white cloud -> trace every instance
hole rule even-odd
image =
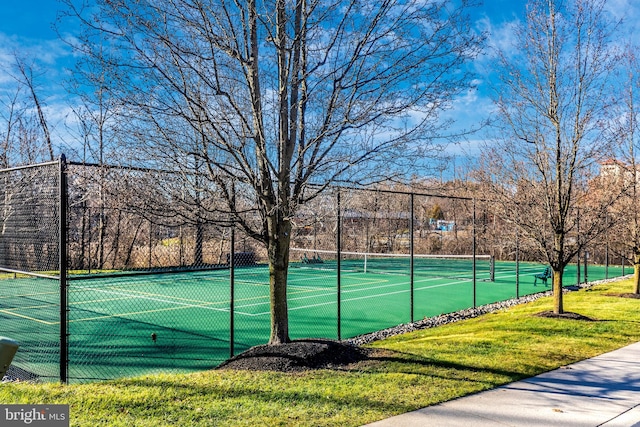
[[[33,70],[33,79],[37,94],[41,103],[51,131],[54,144],[59,145],[61,141],[69,139],[68,132],[64,124],[69,112],[69,105],[66,92],[63,85],[65,76],[65,67],[69,67],[72,53],[64,41],[56,39],[33,39],[10,35],[0,32],[0,101],[10,103],[20,86],[19,80],[22,80],[16,65],[16,57]],[[22,99],[17,100],[27,107],[31,102],[29,92],[23,89],[20,93]]]
[[[606,10],[613,15],[616,19],[624,19],[629,21],[633,21],[638,15],[638,8],[636,0],[608,0],[605,5]]]
[[[0,65],[4,68],[9,64],[14,62],[13,58],[17,56],[29,62],[37,63],[54,69],[59,67],[71,54],[69,47],[61,40],[57,39],[27,39],[14,36],[9,36],[0,32]]]
[[[510,56],[517,53],[516,32],[519,25],[521,25],[521,21],[517,19],[496,24],[491,21],[488,17],[480,18],[476,23],[477,28],[487,35],[487,48],[479,61],[493,61],[496,56],[496,52],[503,52],[504,55]]]

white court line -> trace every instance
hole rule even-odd
[[[410,289],[404,289],[402,290],[372,295],[367,295],[359,297],[355,297],[341,300],[341,302],[347,302],[375,298],[410,292]],[[418,291],[451,286],[461,284],[469,284],[469,279],[459,281],[420,287],[418,288],[414,287],[414,292]],[[405,286],[409,284],[409,282],[402,282],[400,283],[390,284],[383,286],[378,286],[373,288],[353,289],[343,291],[343,293],[350,293],[364,291],[374,289],[387,288],[401,286]],[[297,307],[289,308],[289,311],[293,311],[329,305],[335,305],[337,301],[329,301],[320,303],[306,305]],[[298,300],[331,296],[335,295],[335,291],[334,293],[330,293],[311,295],[290,299],[291,300]],[[250,314],[251,317],[270,315],[269,311],[265,312]],[[515,274],[510,274],[506,275],[496,275],[496,278],[501,278],[515,277]],[[429,278],[421,280],[417,282],[425,282],[437,280],[441,280],[441,278]],[[243,305],[242,308],[256,306],[261,304],[252,304],[247,306]]]
[[[382,293],[383,294],[367,295],[363,296],[344,299],[341,299],[341,303],[367,299],[383,297],[410,292],[411,291],[407,289],[397,291]],[[328,305],[335,305],[337,301],[330,301],[326,302],[306,305],[297,307],[289,308],[289,311],[294,311]],[[420,288],[420,290],[442,287],[450,286],[462,283],[469,283],[466,279],[465,281],[456,282],[452,282],[445,284],[436,285]],[[253,317],[258,316],[262,316],[270,314],[270,312],[263,312],[250,315]],[[327,294],[325,295],[317,295],[314,297],[321,297],[336,294]],[[314,296],[310,296],[306,298],[310,298]],[[403,284],[408,284],[408,282]],[[414,291],[416,290],[414,287]]]
[[[154,298],[146,296],[142,296],[139,294],[132,294],[124,292],[109,291],[101,288],[86,287],[82,287],[79,289],[87,290],[116,295],[124,297],[132,297],[138,299],[148,300],[181,306],[183,308],[200,308],[202,309],[220,312],[229,313],[229,308],[219,308],[211,307],[208,305],[219,304],[221,302],[212,302],[200,304],[191,304],[173,300],[167,300],[159,298]],[[249,316],[253,313],[245,313],[234,309],[234,313]],[[73,303],[77,305],[82,305],[83,302]],[[153,312],[158,310],[145,310],[147,312]],[[119,313],[114,315],[120,315]]]
[[[83,287],[80,289],[97,291],[97,292],[126,297],[130,297],[181,306],[185,308],[198,308],[215,311],[229,313],[229,308],[220,308],[210,307],[211,304],[219,304],[219,302],[215,302],[200,304],[192,304],[158,298],[123,292],[109,291],[101,288]],[[396,283],[364,288],[352,289],[348,289],[341,291],[344,294],[409,285],[409,282]],[[409,288],[398,291],[372,295],[343,299],[342,302],[347,302],[375,298],[388,296],[410,292]],[[441,287],[453,286],[458,284],[469,283],[469,279],[441,284],[415,288],[413,292]],[[294,311],[304,309],[336,304],[335,300],[326,302],[306,305],[297,307],[289,308],[290,311]],[[324,294],[307,295],[290,299],[290,301],[294,301],[315,298],[319,298],[336,295],[333,293],[326,293]],[[234,310],[235,313],[251,317],[262,316],[270,314],[270,311],[258,313],[250,313]],[[247,304],[236,306],[239,308],[247,308],[269,304],[269,300],[257,303]],[[426,278],[416,282],[427,282],[437,280],[441,280],[441,278]],[[370,280],[364,283],[382,283],[385,281],[380,279],[372,281]],[[514,274],[500,276],[500,278],[513,277]],[[348,285],[354,287],[363,285],[359,283],[360,284]],[[306,279],[301,278],[293,281],[301,281]],[[259,283],[257,282],[247,282],[250,283]]]
[[[383,279],[379,279],[373,281],[369,280],[363,283],[386,283],[385,285],[370,287],[342,290],[342,294],[367,291],[378,289],[389,288],[400,286],[405,286],[410,282],[392,283],[388,283]],[[320,294],[316,293],[299,297],[289,298],[288,301],[295,301],[309,299],[324,298],[334,296],[336,292],[326,292]],[[335,300],[321,303],[307,305],[293,308],[289,308],[289,310],[298,310],[304,308],[309,308],[326,305],[336,304]],[[374,298],[375,297],[391,295],[404,292],[408,292],[408,290],[402,290],[402,291],[382,293],[382,294],[370,295],[365,298]],[[268,304],[268,301],[264,302],[240,305],[241,308],[253,307]],[[253,313],[249,316],[261,316],[266,314],[270,314],[270,312]],[[356,298],[348,299],[341,301],[350,301],[364,298],[366,297],[360,297]],[[437,278],[431,278],[422,280],[423,281],[440,280]],[[299,289],[308,289],[312,292],[315,292],[307,287],[302,287],[298,286]],[[352,287],[361,286],[361,284],[348,285]],[[448,286],[449,284],[444,285],[437,285],[432,287]]]
[[[220,308],[210,307],[207,305],[218,304],[214,302],[201,304],[192,304],[152,297],[144,296],[137,294],[122,292],[111,291],[99,288],[86,287],[82,287],[81,289],[94,291],[107,294],[123,296],[132,297],[138,299],[148,300],[158,302],[160,302],[182,306],[189,308],[201,308],[214,311],[228,312],[229,310]]]
[[[13,316],[29,320],[48,325],[56,325],[60,323],[58,322],[51,322],[29,316],[14,312],[10,310],[0,310],[0,312]]]

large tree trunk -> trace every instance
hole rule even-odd
[[[640,251],[634,251],[634,255],[633,259],[634,263],[634,279],[633,283],[634,283],[633,293],[638,294],[640,294]]]
[[[554,256],[556,256],[556,260],[552,260],[551,265],[553,269],[553,284],[554,306],[554,314],[563,314],[564,312],[563,304],[562,281],[562,276],[565,264],[561,263],[565,256],[564,249],[564,240],[565,236],[563,232],[556,231],[554,239]]]
[[[291,225],[289,220],[279,221],[275,215],[268,219],[268,228],[269,234],[268,249],[270,280],[271,322],[271,333],[269,341],[269,345],[274,345],[286,343],[290,341],[288,330],[287,280],[289,256],[289,249]]]
[[[563,303],[562,280],[562,271],[556,270],[554,268],[553,275],[553,283],[554,305],[554,314],[564,314]]]

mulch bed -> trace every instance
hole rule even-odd
[[[338,369],[343,368],[351,364],[367,360],[369,351],[350,344],[331,340],[315,339],[296,340],[289,343],[277,345],[262,345],[254,347],[232,358],[220,365],[217,369],[251,370],[265,370],[283,372],[298,372],[317,369]]]
[[[535,314],[536,317],[550,318],[565,319],[575,320],[590,321],[596,321],[596,320],[580,314],[571,312],[566,312],[559,314],[555,313],[552,311],[546,311]]]

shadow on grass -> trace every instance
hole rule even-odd
[[[632,293],[605,293],[604,296],[615,297],[625,298],[636,299],[640,299],[640,294]]]
[[[502,384],[522,379],[529,376],[521,372],[476,366],[436,360],[417,355],[412,353],[386,349],[372,349],[367,361],[362,364],[363,371],[371,373],[388,372],[428,376],[434,378],[440,378],[444,380],[461,380],[486,384],[486,380],[472,378],[474,374],[481,374],[497,378],[494,384]],[[442,375],[445,371],[449,375]]]
[[[215,401],[226,402],[220,406],[229,405],[230,401],[243,402],[250,399],[253,405],[268,407],[272,410],[278,407],[308,407],[309,416],[313,417],[316,411],[325,411],[330,408],[332,413],[369,413],[374,412],[386,416],[411,411],[419,408],[499,386],[526,377],[522,373],[506,370],[482,368],[432,360],[412,354],[384,349],[369,349],[369,357],[364,361],[332,369],[324,369],[293,373],[237,371],[232,370],[212,371],[210,376],[199,377],[197,381],[179,379],[148,377],[123,381],[126,386],[173,390],[171,394],[180,395],[183,400],[209,395],[212,410],[217,412]],[[419,392],[420,398],[412,399]],[[125,401],[119,405],[127,406]]]

